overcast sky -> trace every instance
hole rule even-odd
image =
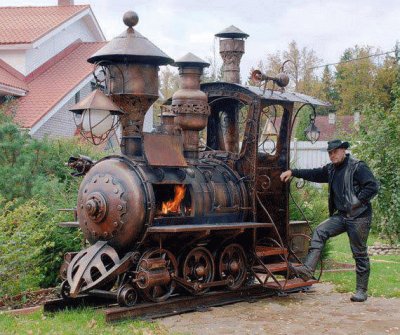
[[[356,44],[379,47],[384,51],[393,50],[396,41],[400,39],[400,0],[265,0],[217,0],[211,1],[184,0],[75,0],[75,4],[90,4],[93,11],[107,39],[113,38],[125,29],[122,19],[124,12],[134,9],[139,15],[137,30],[175,60],[189,51],[204,59],[213,55],[214,35],[232,24],[251,36],[246,40],[246,53],[242,59],[242,78],[246,76],[251,66],[256,66],[260,59],[265,59],[266,54],[286,49],[288,44],[294,39],[300,47],[307,47],[315,50],[319,58],[324,59],[322,64],[337,62],[345,49]],[[58,0],[0,0],[0,6],[41,5],[56,5]]]

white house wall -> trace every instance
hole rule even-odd
[[[62,51],[74,42],[79,39],[83,42],[95,42],[96,40],[94,36],[85,23],[82,18],[66,28],[56,35],[46,41],[36,48],[27,50],[26,55],[26,66],[24,74],[26,75],[37,69],[41,65]]]
[[[25,56],[26,50],[20,49],[22,50],[0,50],[0,59],[1,59],[21,73],[25,75],[26,63],[26,58]]]

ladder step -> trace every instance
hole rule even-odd
[[[275,255],[286,255],[288,254],[288,250],[286,248],[274,247],[260,246],[256,246],[255,250],[258,257],[263,257]]]
[[[273,273],[277,272],[286,271],[287,269],[287,263],[285,262],[279,262],[281,263],[265,264],[265,267],[267,267],[269,271]],[[267,272],[264,268],[263,266],[259,265],[253,267],[253,271],[257,273],[261,273],[266,274]],[[302,265],[299,263],[291,263],[295,266]]]
[[[310,280],[306,282],[299,278],[293,278],[295,279],[290,279],[286,282],[286,286],[285,284],[285,280],[283,280],[279,281],[280,286],[275,282],[269,282],[264,284],[264,287],[285,291],[297,288],[306,287],[307,287],[319,282],[316,280]]]

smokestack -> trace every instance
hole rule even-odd
[[[328,123],[334,125],[336,121],[336,115],[335,111],[330,111],[328,115]]]
[[[244,39],[250,36],[233,25],[216,34],[215,36],[220,38],[220,53],[223,60],[223,80],[230,83],[240,83],[240,62],[243,55],[245,51],[245,43]]]
[[[199,132],[206,127],[208,118],[210,114],[210,108],[207,101],[208,99],[206,94],[200,90],[200,80],[204,67],[208,67],[210,64],[191,53],[189,53],[175,61],[174,65],[179,68],[180,84],[179,90],[174,93],[172,97],[171,111],[176,115],[175,124],[181,127],[183,131],[184,147],[184,156],[187,158],[198,158],[199,144]]]
[[[360,113],[359,111],[355,111],[354,114],[354,126],[356,130],[359,130],[360,128]]]
[[[245,43],[244,39],[250,36],[233,25],[214,35],[219,38],[220,54],[223,60],[223,81],[230,83],[240,84],[240,62],[245,50]],[[219,144],[221,149],[238,154],[239,148],[239,125],[238,112],[240,107],[238,102],[232,102],[228,104],[225,103],[224,110],[220,117],[221,122],[218,131]]]
[[[74,0],[58,0],[58,6],[73,6],[74,4]]]

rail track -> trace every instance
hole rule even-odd
[[[245,301],[252,302],[281,293],[275,290],[267,289],[260,285],[255,285],[234,291],[219,291],[209,292],[202,295],[192,296],[173,296],[166,301],[155,304],[148,302],[140,303],[132,307],[121,307],[115,304],[115,299],[103,293],[107,291],[92,291],[90,295],[82,295],[74,299],[57,299],[49,301],[44,304],[44,313],[52,313],[70,309],[86,307],[101,308],[104,312],[106,322],[114,322],[127,319],[154,319],[184,313],[195,311],[206,311],[212,307],[221,306]],[[310,286],[294,288],[289,292],[309,290]]]

